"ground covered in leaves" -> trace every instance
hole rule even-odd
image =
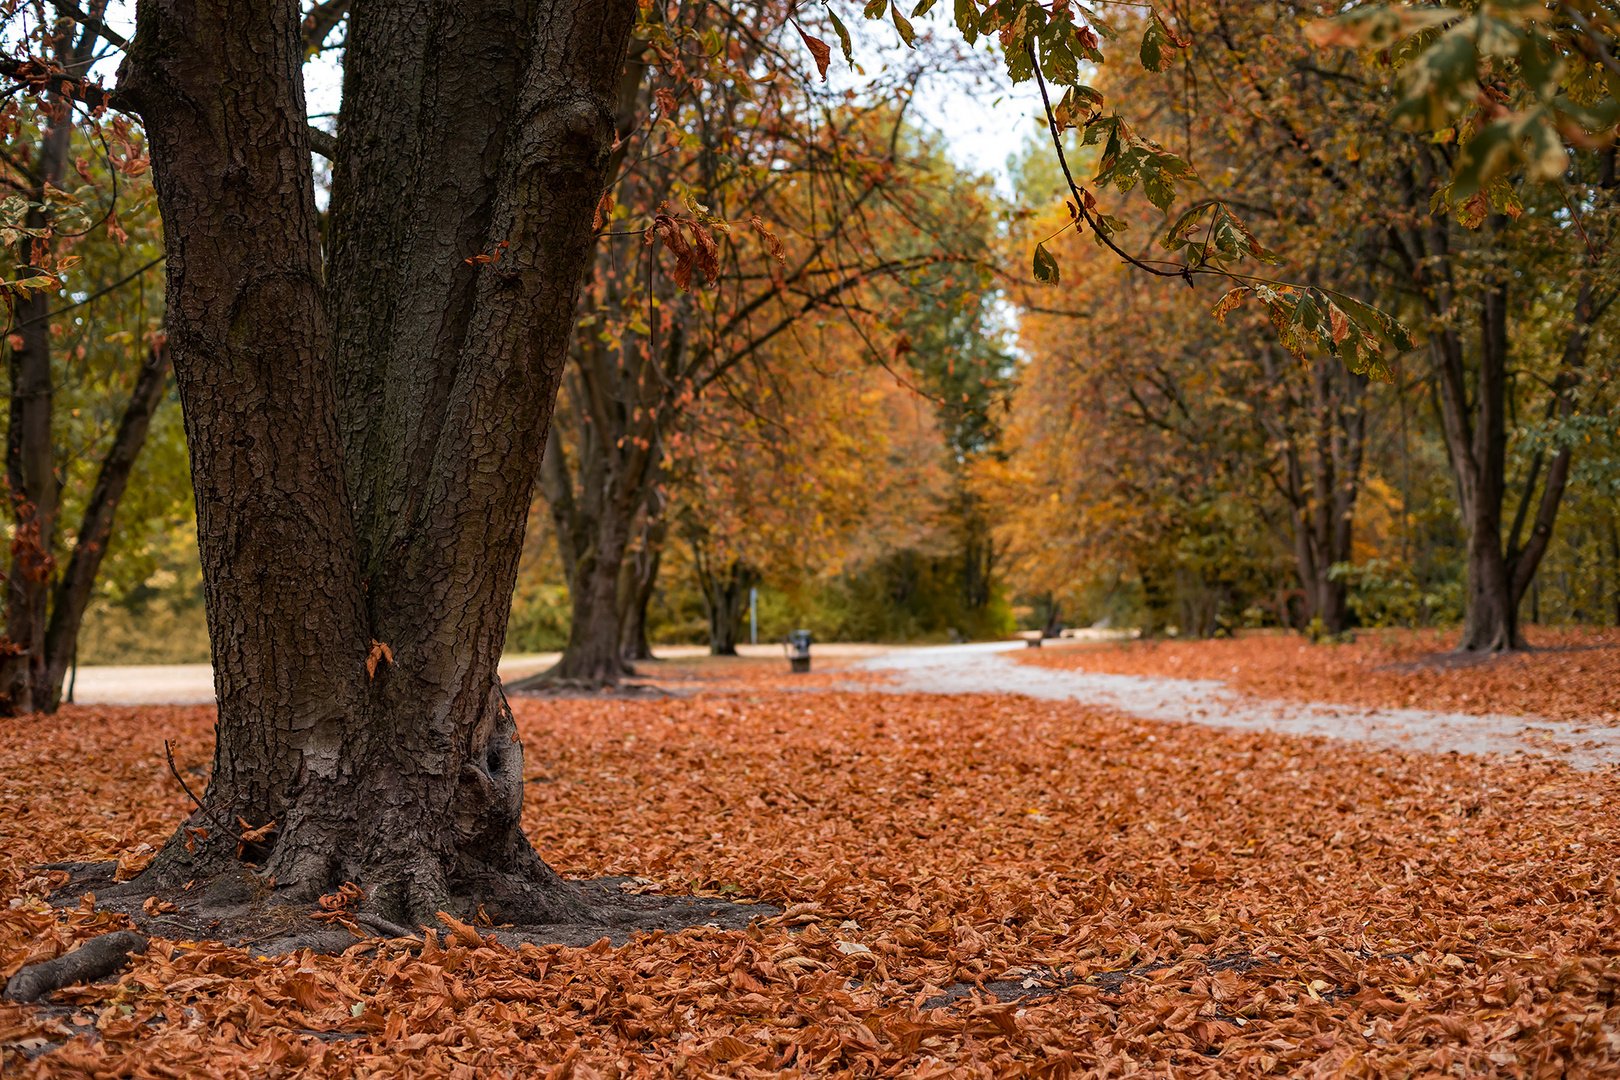
[[[1527,628],[1525,632],[1533,651],[1503,656],[1459,656],[1451,653],[1459,636],[1456,631],[1373,630],[1360,633],[1353,642],[1312,644],[1299,635],[1275,632],[1247,633],[1234,638],[1196,641],[1157,640],[1057,645],[1016,655],[1021,662],[1057,669],[1225,681],[1230,688],[1253,696],[1377,708],[1415,708],[1482,715],[1500,713],[1620,726],[1620,632],[1612,628]]]
[[[631,876],[638,887],[767,901],[786,910],[745,930],[640,934],[623,946],[499,948],[467,926],[436,927],[420,949],[358,940],[347,955],[261,958],[251,949],[160,939],[113,982],[59,991],[51,1007],[0,1005],[0,1072],[7,1076],[441,1077],[814,1076],[1615,1076],[1620,1066],[1620,774],[1577,772],[1555,763],[1398,754],[1328,742],[1125,719],[1077,705],[1015,698],[756,691],[640,701],[522,700],[515,703],[528,754],[527,827],[545,856],[571,877]],[[211,710],[68,708],[57,719],[0,719],[0,977],[118,923],[89,900],[66,914],[45,907],[43,862],[120,859],[133,871],[187,807],[164,761],[162,740],[172,739],[181,770],[209,761]]]

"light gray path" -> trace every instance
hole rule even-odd
[[[214,701],[213,674],[209,664],[185,664],[177,665],[139,665],[80,667],[73,682],[73,699],[77,704],[172,705],[208,704]],[[504,682],[539,673],[554,665],[561,654],[555,652],[504,656],[498,669]],[[858,643],[835,643],[814,646],[817,657],[873,657],[906,647]],[[706,646],[659,646],[654,653],[660,660],[687,659],[708,656]],[[739,654],[746,657],[780,659],[783,655],[781,644],[738,645]]]
[[[1335,737],[1413,751],[1545,755],[1585,770],[1620,764],[1620,728],[1505,715],[1476,715],[1407,709],[1372,709],[1258,699],[1227,690],[1224,682],[1068,671],[1019,663],[1005,653],[1026,648],[1023,642],[999,642],[902,650],[860,661],[855,667],[889,674],[894,692],[965,693],[1016,693],[1038,698],[1080,701],[1152,720],[1195,722],[1224,727]]]

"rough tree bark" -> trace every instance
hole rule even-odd
[[[355,4],[350,14],[324,276],[305,114],[299,5],[293,0],[196,6],[181,0],[143,0],[118,90],[145,123],[169,251],[169,342],[186,417],[219,710],[214,767],[202,809],[168,843],[136,887],[181,883],[237,865],[239,838],[214,826],[240,818],[263,836],[243,849],[286,902],[310,899],[348,879],[367,887],[371,910],[405,925],[481,903],[509,922],[564,921],[585,914],[579,896],[540,859],[521,830],[522,748],[496,674],[525,521],[567,347],[613,132],[614,92],[636,10],[632,0],[473,0],[459,3]]]
[[[166,349],[150,349],[87,503],[65,571],[57,577],[56,548],[61,487],[52,432],[53,393],[51,304],[60,302],[48,291],[34,290],[15,302],[9,361],[11,388],[6,464],[15,531],[6,589],[6,637],[11,649],[0,653],[0,711],[12,714],[55,711],[60,704],[64,677],[76,650],[78,632],[105,552],[117,509],[156,408],[162,400],[168,368]],[[63,187],[73,130],[71,103],[58,91],[46,96],[50,116],[34,158],[26,228],[48,231],[50,223],[42,206],[46,191]],[[93,60],[106,0],[88,4],[88,19],[75,42],[63,23],[56,39],[55,59],[69,76],[80,76]],[[48,237],[21,239],[18,262],[24,273],[49,259],[53,245]]]

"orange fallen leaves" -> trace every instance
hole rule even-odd
[[[5,1076],[751,1077],[786,1072],[864,1076],[1614,1075],[1620,1068],[1620,773],[1581,774],[1554,763],[1381,752],[1329,741],[1137,721],[1074,705],[1014,698],[755,692],[659,701],[515,700],[529,765],[525,825],[547,859],[570,876],[634,875],[643,887],[768,900],[785,911],[746,930],[640,934],[622,946],[504,948],[448,913],[417,954],[360,940],[343,956],[258,957],[251,949],[159,939],[113,983],[58,992],[79,1018],[13,1005],[0,1007]],[[34,862],[113,857],[141,843],[158,844],[190,806],[162,765],[161,738],[178,736],[178,761],[206,761],[209,710],[74,710],[0,725],[0,976],[119,924],[89,903],[60,914],[43,906]],[[942,991],[986,981],[1047,994],[1010,1003],[979,996],[939,1007]]]
[[[1232,689],[1260,697],[1378,708],[1414,708],[1479,715],[1501,713],[1620,725],[1620,632],[1613,629],[1527,627],[1525,632],[1534,652],[1478,660],[1446,656],[1458,639],[1457,632],[1365,630],[1354,643],[1313,645],[1298,635],[1268,632],[1207,641],[1139,641],[1079,646],[1061,645],[1015,655],[1019,661],[1049,668],[1225,681]]]

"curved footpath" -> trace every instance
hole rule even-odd
[[[1015,693],[1043,699],[1079,701],[1147,719],[1348,739],[1390,748],[1429,752],[1546,756],[1589,771],[1620,764],[1620,729],[1533,717],[1433,712],[1413,709],[1378,709],[1261,699],[1228,690],[1223,682],[1058,670],[1020,663],[1004,654],[1026,648],[1022,641],[908,649],[866,659],[853,666],[886,674],[894,681],[888,686],[860,685],[859,689],[904,693]]]
[[[1620,765],[1620,729],[1533,717],[1432,712],[1413,709],[1377,709],[1260,699],[1229,690],[1219,681],[1066,671],[1024,664],[1005,654],[1026,648],[1022,641],[949,646],[898,648],[846,645],[815,646],[817,656],[859,657],[851,669],[884,673],[892,681],[885,685],[870,681],[846,684],[844,690],[907,693],[1012,693],[1053,700],[1073,700],[1148,719],[1351,739],[1385,747],[1417,751],[1541,755],[1590,770]],[[207,703],[213,700],[212,672],[208,664],[163,666],[86,668],[79,670],[75,696],[79,702],[134,705]],[[554,654],[506,658],[500,667],[507,680],[540,671],[556,659]],[[749,656],[780,656],[779,646],[742,647]],[[704,654],[705,649],[660,649],[666,657]]]

